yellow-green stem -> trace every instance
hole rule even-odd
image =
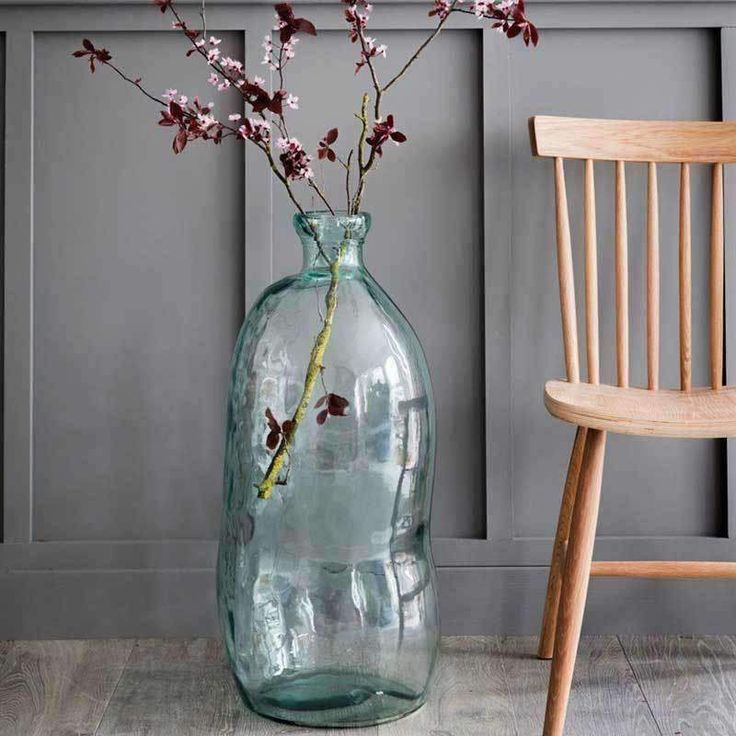
[[[335,258],[330,264],[331,280],[325,299],[326,307],[323,323],[312,348],[306,373],[304,387],[301,398],[291,419],[292,425],[288,438],[283,436],[267,470],[263,480],[258,486],[258,498],[268,499],[271,495],[288,455],[290,445],[310,405],[315,387],[323,367],[322,361],[331,337],[334,316],[337,305],[337,288],[339,281],[340,269],[347,247],[347,242],[343,241]]]

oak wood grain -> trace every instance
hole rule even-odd
[[[672,578],[678,579],[683,578],[724,578],[729,579],[736,578],[736,562],[708,561],[636,561],[627,560],[623,561],[601,561],[593,562],[590,575],[600,577]]]
[[[648,389],[657,390],[659,386],[660,319],[660,271],[659,248],[659,213],[657,171],[655,162],[648,163],[647,212],[646,300],[647,316],[646,324],[647,340],[647,365]]]
[[[736,162],[736,122],[684,121],[656,121],[616,120],[536,116],[530,119],[531,144],[534,155],[546,157],[642,162],[697,163]]]
[[[12,644],[0,666],[0,736],[75,736],[94,733],[120,677],[133,644],[130,640],[109,640],[105,641],[19,641]]]
[[[716,391],[709,389],[694,389],[688,392],[669,390],[652,391],[639,388],[621,388],[607,385],[571,384],[564,381],[548,381],[545,387],[545,406],[552,415],[574,424],[623,434],[689,438],[714,438],[736,436],[736,387],[725,387]]]
[[[580,381],[576,306],[568,204],[563,163],[561,159],[555,159],[555,189],[558,275],[566,373],[569,381],[576,382]]]
[[[551,659],[554,649],[554,639],[558,615],[561,586],[572,515],[577,491],[578,481],[584,453],[587,428],[577,427],[565,481],[550,566],[538,651],[538,656],[543,659]]]
[[[724,224],[723,201],[723,164],[714,164],[712,171],[712,194],[710,248],[710,340],[710,360],[711,388],[716,389],[723,385],[723,351],[724,329]]]

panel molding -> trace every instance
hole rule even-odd
[[[12,213],[12,217],[5,217],[4,257],[4,384],[3,419],[4,455],[3,462],[4,542],[23,542],[32,540],[32,490],[33,344],[33,90],[34,54],[33,33],[21,31],[5,33],[6,88],[5,93],[5,192],[4,213]]]

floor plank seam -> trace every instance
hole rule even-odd
[[[494,637],[490,640],[497,646],[500,661],[500,665],[507,696],[511,707],[511,713],[515,732],[517,736],[521,736],[518,716],[512,695],[507,671],[503,645],[505,641],[506,637]]]
[[[124,674],[126,670],[134,649],[139,639],[133,639],[132,643],[124,662],[122,666],[118,677],[103,710],[99,720],[94,729],[91,736],[98,736],[99,730],[104,720],[104,718],[114,698]]]
[[[644,690],[641,682],[630,660],[629,655],[619,635],[616,635],[616,638],[629,668],[640,691],[649,712],[660,736],[664,736],[664,733],[660,724],[654,713],[654,712]]]

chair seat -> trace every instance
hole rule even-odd
[[[692,438],[714,438],[736,436],[736,387],[726,387],[715,390],[709,388],[697,389],[687,392],[676,390],[650,390],[639,388],[623,388],[607,385],[596,385],[553,380],[545,384],[545,406],[552,415],[579,426],[632,435]]]

